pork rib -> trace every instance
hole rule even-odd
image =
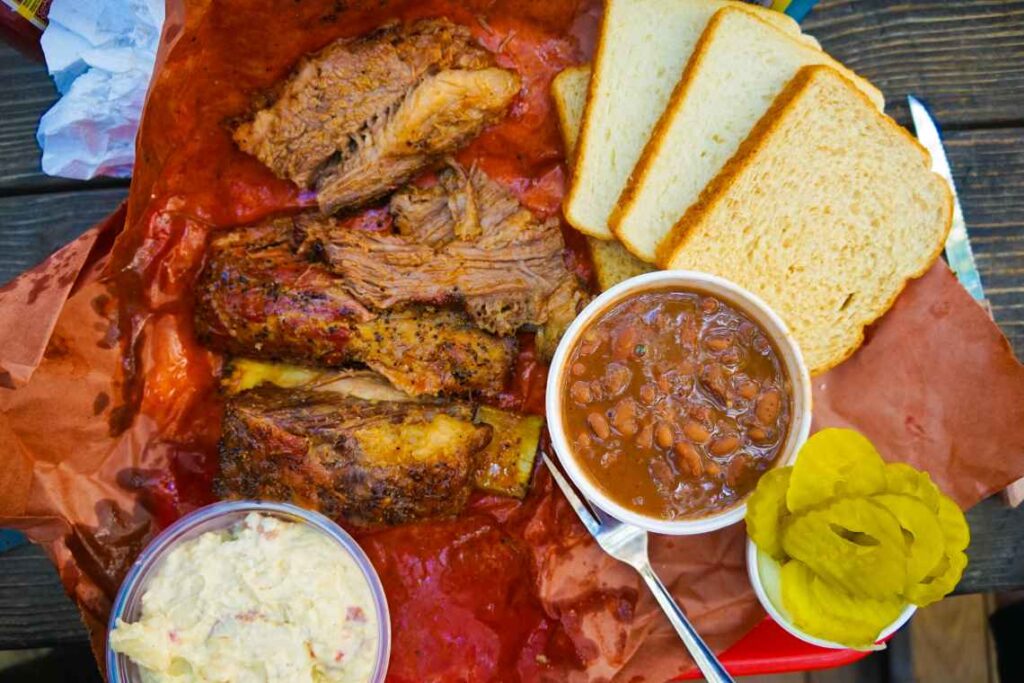
[[[350,295],[343,281],[319,264],[303,260],[293,249],[293,234],[308,217],[275,219],[266,224],[217,233],[211,240],[196,291],[195,322],[200,341],[216,350],[245,356],[331,366],[362,363],[379,372],[409,394],[463,393],[478,390],[495,393],[503,389],[515,355],[515,340],[498,338],[478,328],[463,312],[415,306],[377,312],[366,307]]]
[[[490,425],[472,423],[473,406],[458,403],[441,405],[428,403],[368,401],[332,393],[262,386],[229,398],[225,412],[220,450],[221,473],[215,486],[220,497],[266,498],[291,502],[358,523],[399,523],[422,518],[454,515],[462,509],[471,490],[479,455],[493,437]]]

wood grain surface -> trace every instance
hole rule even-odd
[[[946,599],[921,610],[913,619],[909,628],[911,645],[910,652],[915,681],[922,683],[953,681],[960,683],[998,683],[999,679],[994,646],[988,626],[988,618],[992,610],[992,595],[972,595]]]
[[[946,133],[946,143],[983,281],[997,320],[1010,339],[1018,355],[1024,357],[1024,1],[948,0],[822,0],[803,25],[831,53],[884,89],[891,113],[904,125],[909,123],[904,97],[911,92],[929,104]],[[39,119],[57,97],[44,68],[0,43],[0,79],[6,95],[0,99],[0,283],[31,266],[113,209],[125,194],[123,181],[100,180],[88,183],[51,178],[41,174],[35,134]],[[62,593],[53,568],[37,548],[24,547],[0,555],[0,648],[36,646],[85,639],[76,610]],[[983,592],[1024,586],[1024,508],[1013,511],[990,499],[968,513],[973,537],[968,553],[971,561],[957,592]],[[799,681],[840,681],[852,673],[830,676],[820,672]]]
[[[82,192],[69,191],[17,196],[0,197],[0,283],[6,282],[45,259],[51,253],[69,242],[113,211],[127,195],[127,188],[114,188]]]
[[[946,149],[954,174],[977,263],[986,294],[992,304],[994,317],[1010,340],[1019,358],[1024,358],[1024,127],[950,132],[946,135]]]
[[[939,121],[949,128],[973,128],[1024,124],[1024,0],[987,0],[822,0],[802,24],[805,30],[816,37],[827,51],[881,88],[887,97],[887,111],[903,124],[909,121],[905,98],[909,92],[927,100]]]
[[[87,637],[77,609],[63,591],[54,567],[40,550],[33,546],[23,546],[4,553],[0,565],[0,649],[15,649],[70,642],[83,642]]]
[[[0,192],[6,194],[63,185],[67,182],[46,176],[40,170],[40,151],[35,138],[40,116],[57,100],[57,93],[47,74],[45,66],[30,60],[5,43],[0,42],[0,79],[8,96],[0,97]]]

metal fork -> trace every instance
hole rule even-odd
[[[705,678],[710,683],[733,683],[734,681],[712,651],[702,639],[653,569],[648,556],[648,536],[646,530],[617,521],[595,506],[591,506],[584,502],[554,464],[545,456],[545,463],[558,486],[586,528],[605,552],[635,569],[645,581]]]

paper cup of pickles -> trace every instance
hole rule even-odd
[[[825,429],[812,436],[800,450],[795,465],[766,472],[749,500],[746,521],[749,538],[747,557],[750,580],[763,607],[780,626],[802,640],[826,648],[871,650],[903,625],[917,608],[943,599],[957,584],[965,568],[969,531],[963,513],[951,499],[941,493],[928,474],[903,463],[885,463],[870,442],[855,430]]]

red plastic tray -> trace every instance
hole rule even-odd
[[[794,637],[780,627],[769,617],[768,616],[737,643],[722,654],[720,659],[732,676],[793,672],[838,667],[860,660],[869,653],[861,651],[826,649],[806,643]],[[692,680],[701,678],[700,672],[695,667],[679,676],[678,680]]]

